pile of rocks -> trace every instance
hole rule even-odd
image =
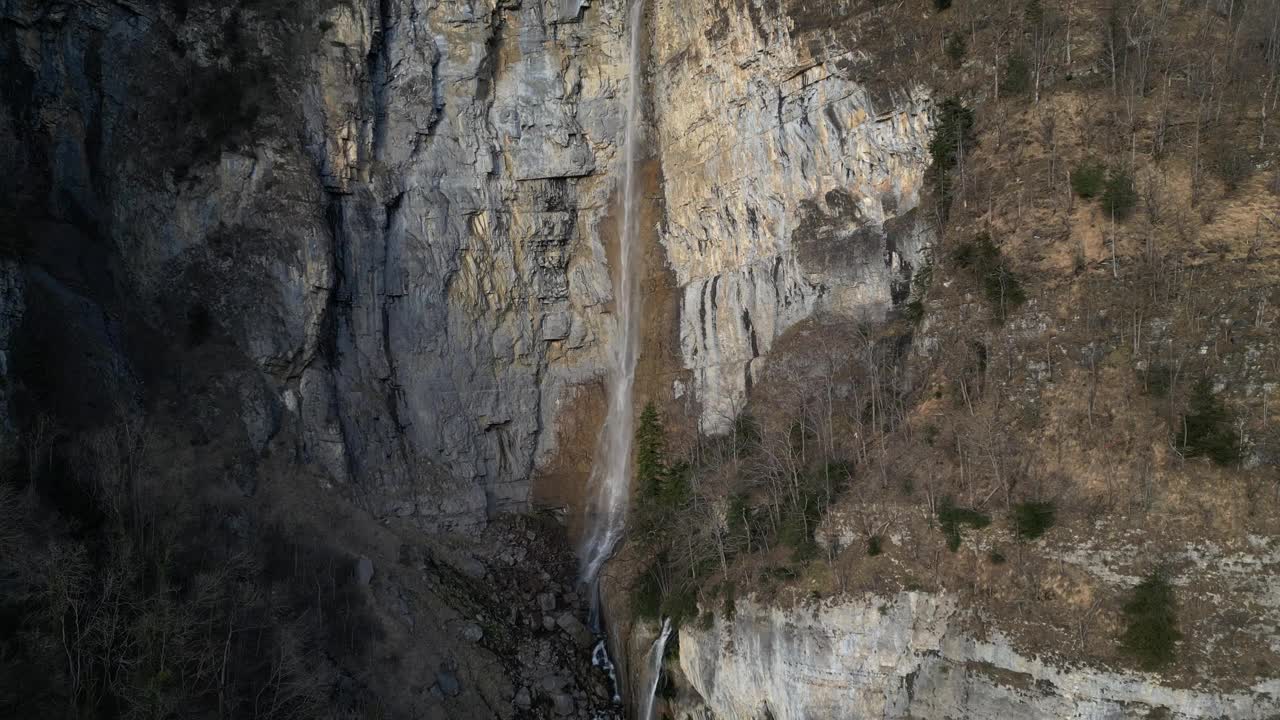
[[[613,692],[608,675],[592,664],[592,650],[598,639],[588,627],[589,601],[576,586],[577,564],[562,527],[552,521],[524,516],[507,518],[492,525],[479,545],[485,549],[474,557],[483,568],[483,577],[475,578],[488,594],[486,608],[479,610],[477,621],[463,630],[464,636],[489,647],[506,667],[515,689],[511,702],[517,718],[622,718],[622,708],[612,702]],[[469,576],[481,569],[473,566]]]

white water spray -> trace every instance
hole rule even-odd
[[[592,659],[593,666],[598,667],[609,677],[613,703],[618,704],[622,703],[615,667],[609,655],[606,640],[600,639],[593,650]]]
[[[612,374],[609,386],[607,416],[599,441],[590,483],[594,494],[586,519],[587,523],[581,555],[583,582],[594,583],[600,570],[621,537],[627,509],[634,421],[632,401],[635,370],[638,355],[640,300],[636,292],[637,268],[641,255],[637,240],[638,215],[636,161],[640,119],[639,107],[641,66],[640,37],[643,0],[634,0],[630,14],[629,77],[625,124],[622,208],[618,231],[619,244],[615,309],[617,319],[612,346]]]
[[[646,668],[649,674],[647,691],[642,700],[637,720],[652,720],[657,689],[666,645],[672,629],[671,621],[668,617],[663,622],[661,633],[655,640],[646,658]]]

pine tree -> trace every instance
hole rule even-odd
[[[1178,446],[1184,457],[1208,457],[1220,465],[1230,464],[1239,458],[1240,450],[1237,436],[1231,424],[1231,419],[1228,411],[1213,393],[1212,384],[1207,377],[1200,377],[1193,387],[1188,411],[1177,431]]]
[[[965,106],[955,97],[943,101],[938,109],[936,129],[928,147],[932,158],[931,176],[935,184],[939,205],[945,215],[949,207],[953,192],[951,174],[963,156],[974,143],[974,112]]]
[[[642,411],[636,431],[636,479],[642,499],[652,502],[660,501],[663,492],[664,479],[667,474],[665,455],[665,439],[662,421],[654,404],[649,401]]]
[[[691,490],[690,476],[692,473],[692,469],[687,462],[682,461],[673,464],[666,468],[661,480],[661,504],[668,509],[680,508],[688,501]]]
[[[1168,663],[1175,657],[1175,642],[1182,637],[1177,628],[1176,606],[1173,588],[1161,571],[1157,570],[1146,576],[1133,590],[1130,598],[1122,608],[1128,620],[1128,626],[1120,641],[1124,650],[1138,659],[1145,669],[1155,669]]]

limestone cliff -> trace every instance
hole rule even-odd
[[[294,673],[317,681],[326,714],[374,708],[393,717],[588,717],[609,710],[603,675],[591,668],[586,604],[574,593],[566,537],[485,527],[505,513],[527,511],[533,469],[557,452],[553,427],[565,388],[598,379],[610,326],[611,285],[598,226],[608,213],[625,76],[624,3],[574,1],[109,0],[78,2],[10,0],[0,4],[0,370],[5,452],[23,458],[31,492],[70,517],[104,497],[76,506],[75,489],[98,469],[78,465],[97,433],[118,425],[146,431],[134,462],[147,489],[133,491],[175,533],[153,571],[183,576],[232,556],[262,572],[234,587],[276,583],[253,596],[309,646],[304,660],[278,672],[240,663],[247,687]],[[279,610],[285,577],[309,574],[315,556],[341,610],[313,588],[298,609]],[[11,572],[36,588],[48,576],[15,571],[6,533],[4,606],[9,609]],[[30,555],[41,558],[51,545],[39,531],[76,544],[54,524],[32,530]],[[82,701],[55,661],[43,682]],[[452,551],[425,538],[454,532],[470,537]],[[284,664],[288,655],[260,638],[263,661]],[[226,631],[232,657],[242,636],[233,612]],[[293,562],[272,565],[280,541],[292,548]],[[126,553],[128,544],[90,537],[95,547]],[[46,696],[11,699],[6,689],[0,704],[45,702]],[[111,530],[91,511],[87,533]],[[226,690],[183,702],[225,701]],[[150,556],[127,563],[152,573]]]
[[[1149,676],[1064,664],[1020,654],[998,632],[980,639],[959,628],[961,611],[953,598],[909,591],[891,597],[869,596],[787,610],[740,602],[735,617],[706,630],[686,629],[681,636],[679,667],[700,698],[676,713],[678,717],[705,718],[704,709],[717,718],[939,718],[1075,718],[1083,720],[1129,717],[1199,718],[1268,718],[1280,711],[1275,680],[1238,693],[1167,687]]]
[[[820,462],[802,454],[784,478],[740,472],[736,432],[731,461],[704,477],[709,488],[748,478],[749,488],[689,503],[720,543],[693,574],[729,582],[729,506],[821,470],[827,485],[820,519],[803,511],[799,547],[829,554],[824,601],[783,604],[775,594],[680,627],[677,693],[667,708],[699,717],[1266,717],[1280,712],[1268,665],[1277,621],[1274,584],[1245,576],[1274,574],[1274,554],[1216,556],[1230,542],[1271,547],[1259,477],[1274,467],[1274,192],[1222,195],[1228,211],[1183,211],[1205,196],[1199,127],[1167,108],[1231,104],[1217,96],[1109,110],[1127,143],[1105,145],[1106,155],[1164,158],[1196,128],[1191,168],[1148,167],[1146,224],[1128,230],[1067,188],[1072,162],[1102,153],[1092,144],[1099,118],[1083,113],[1099,87],[1117,97],[1121,55],[1148,34],[1091,39],[1037,66],[1007,127],[1007,85],[1037,28],[1005,37],[1009,16],[937,12],[952,3],[865,0],[645,0],[644,65],[645,306],[642,400],[656,399],[703,463],[761,386],[828,382],[823,424],[775,422],[783,454],[799,444],[829,453]],[[627,0],[0,0],[0,430],[39,469],[47,445],[69,446],[120,416],[150,418],[161,483],[216,496],[192,521],[236,549],[268,544],[265,527],[297,516],[325,531],[383,630],[368,633],[403,664],[370,662],[358,683],[393,698],[391,717],[586,717],[612,711],[601,676],[585,665],[587,604],[574,588],[561,533],[498,517],[534,506],[533,482],[568,467],[553,504],[574,506],[598,429],[599,388],[613,331],[613,235],[628,69]],[[1151,553],[1191,566],[1210,555],[1245,569],[1230,577],[1245,601],[1220,603],[1212,586],[1196,595],[1198,658],[1214,682],[1240,669],[1240,682],[1227,691],[1029,648],[1018,630],[1029,596],[1081,615],[1080,627],[1139,577],[1152,507],[1181,523]],[[932,315],[877,337],[895,309],[927,300],[911,285],[942,237],[945,198],[930,197],[930,140],[939,124],[935,98],[961,91],[987,104],[982,145],[954,186],[956,244],[999,234],[998,312],[983,305],[990,277],[953,258],[932,298]],[[1159,414],[1116,402],[1137,388],[1229,368],[1212,388],[1245,378],[1237,436],[1251,485],[1183,463],[1164,424],[1181,417],[1171,394]],[[1051,494],[1076,532],[1037,547],[1018,544],[1017,577],[992,555],[944,555],[934,522],[941,497],[1009,511],[1022,492]],[[747,578],[798,576],[779,537],[782,502],[760,503],[770,529],[742,531]],[[1280,47],[1242,26],[1230,2],[1196,21],[1221,18],[1233,48]],[[822,378],[802,350],[827,333],[836,359],[858,357]],[[1028,278],[1021,317],[1006,317],[1010,266]],[[832,579],[844,560],[882,584],[874,593]],[[848,559],[872,541],[893,558],[893,571]],[[1056,103],[1041,101],[1041,71],[1068,86]],[[842,497],[829,481],[834,467],[864,484]],[[1072,3],[1065,28],[1104,26]],[[1093,563],[1089,553],[1118,546],[1124,567]],[[323,659],[345,689],[349,659]],[[1268,111],[1246,118],[1266,146]],[[1017,9],[1018,23],[1045,16],[1039,2]],[[988,43],[991,58],[965,57],[965,43]],[[1270,167],[1261,149],[1241,167]],[[1233,658],[1232,641],[1261,651]],[[606,608],[627,608],[628,597],[606,597]]]
[[[474,529],[495,513],[527,506],[530,476],[557,455],[555,428],[566,389],[594,381],[602,374],[612,292],[601,229],[614,189],[625,59],[623,2],[393,2],[230,5],[210,2],[6,4],[4,60],[13,70],[5,87],[6,191],[25,235],[62,234],[69,249],[93,243],[115,279],[90,290],[78,269],[37,248],[37,262],[58,289],[104,307],[128,302],[139,321],[180,334],[191,316],[212,324],[258,372],[241,413],[249,445],[260,451],[284,424],[300,431],[299,456],[380,515],[417,517],[424,528]],[[785,13],[759,13],[750,5],[658,3],[650,7],[652,148],[665,173],[662,241],[679,297],[679,346],[705,430],[719,430],[744,400],[753,364],[791,324],[822,310],[877,318],[902,294],[928,234],[914,216],[926,161],[928,94],[911,86],[881,93],[862,83],[850,53],[815,52]],[[130,350],[108,342],[105,363],[137,376]]]
[[[929,92],[915,86],[868,85],[857,48],[818,43],[805,21],[810,10],[739,2],[688,3],[658,0],[654,9],[653,91],[667,211],[662,241],[680,293],[679,334],[684,367],[690,370],[703,431],[722,432],[742,408],[753,379],[753,360],[767,355],[775,339],[800,320],[820,312],[877,321],[908,292],[911,274],[929,240],[928,224],[915,218],[928,157]]]
[[[223,3],[195,2],[6,3],[3,8],[5,194],[24,235],[36,238],[35,265],[47,269],[70,260],[44,252],[46,235],[65,236],[65,253],[92,244],[109,260],[113,287],[87,287],[74,266],[45,273],[51,290],[103,306],[127,303],[138,320],[180,334],[189,316],[223,334],[260,374],[241,414],[250,443],[259,451],[284,424],[300,428],[299,458],[323,467],[330,481],[381,515],[415,517],[425,528],[474,529],[495,513],[525,508],[533,467],[555,451],[552,425],[563,388],[599,376],[611,289],[597,227],[606,212],[619,125],[618,89],[625,75],[621,2],[393,2]],[[137,374],[138,361],[118,341],[105,350],[125,375]]]

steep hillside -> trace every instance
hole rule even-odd
[[[918,717],[1244,718],[1280,716],[1280,346],[1275,335],[1280,303],[1280,4],[1264,0],[645,0],[635,27],[627,0],[10,0],[0,3],[0,548],[0,679],[0,717],[620,717],[647,700],[646,657],[665,617],[676,625],[658,683],[657,714],[678,718]],[[642,326],[633,402],[636,427],[627,539],[594,587],[580,586],[572,548],[590,522],[591,479],[615,365],[625,255],[636,262]],[[628,702],[617,703],[591,628],[601,619]],[[624,196],[624,130],[639,130],[635,193]],[[618,231],[628,197],[639,219],[634,234]],[[635,68],[638,114],[626,102]]]
[[[666,427],[659,470],[641,478],[637,558],[630,604],[641,615],[683,617],[679,652],[669,661],[672,716],[823,717],[1102,717],[1122,713],[1183,717],[1266,717],[1277,712],[1277,425],[1273,408],[1280,375],[1274,329],[1280,225],[1274,122],[1280,15],[1271,3],[929,3],[839,4],[723,7],[722,56],[691,42],[671,54],[751,77],[795,44],[804,57],[763,72],[784,110],[793,80],[812,119],[799,124],[826,144],[792,143],[785,114],[769,128],[766,160],[736,147],[727,155],[752,167],[728,175],[758,186],[795,159],[813,168],[849,131],[829,88],[850,78],[868,88],[866,115],[890,121],[874,102],[922,88],[933,98],[928,174],[921,181],[924,248],[908,252],[900,291],[874,295],[865,253],[896,268],[895,222],[883,220],[891,245],[874,250],[876,221],[860,188],[876,171],[818,175],[813,186],[786,180],[766,196],[775,202],[802,187],[818,223],[795,223],[787,238],[808,278],[818,280],[829,257],[843,263],[838,283],[819,282],[819,304],[781,327],[743,320],[734,336],[751,351],[717,357],[708,372],[687,354],[703,404],[688,406],[681,385],[652,394]],[[1143,578],[1167,581],[1171,622],[1151,622],[1134,609]],[[719,437],[694,439],[678,429],[707,421],[707,395],[718,397]],[[718,396],[703,381],[726,365],[735,367],[736,389]],[[752,196],[724,178],[700,186],[733,202]],[[843,281],[881,301],[844,303]],[[663,235],[678,268],[684,227]],[[875,169],[893,166],[862,146],[837,158],[872,158]],[[702,225],[724,212],[703,201]],[[773,251],[746,241],[735,252]],[[716,315],[723,328],[743,312]],[[759,306],[759,293],[733,291]]]
[[[411,717],[586,716],[610,704],[605,675],[591,667],[586,599],[576,594],[570,540],[561,528],[535,529],[505,515],[528,510],[532,469],[555,453],[550,426],[563,389],[574,384],[589,393],[600,371],[611,286],[594,228],[608,212],[623,50],[620,2],[606,12],[518,3],[184,0],[21,1],[0,3],[0,336],[5,464],[0,716]]]

